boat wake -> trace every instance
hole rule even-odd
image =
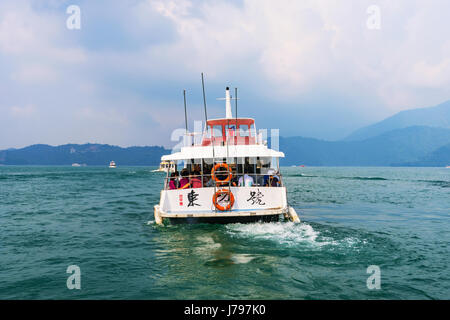
[[[205,258],[205,265],[209,266],[218,267],[230,265],[243,264],[249,263],[258,257],[258,255],[246,253],[239,253],[233,252],[228,249],[223,247],[223,245],[211,236],[200,236],[196,238],[197,244],[194,249],[196,256]]]
[[[258,240],[266,240],[273,241],[286,246],[296,246],[303,245],[318,248],[329,246],[339,246],[352,247],[363,242],[357,238],[353,237],[346,237],[339,239],[329,236],[325,236],[315,229],[309,224],[304,222],[300,223],[284,222],[279,222],[275,223],[236,224],[226,226],[228,234],[234,237],[241,238],[248,238]]]

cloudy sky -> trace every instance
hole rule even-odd
[[[0,149],[43,143],[54,145],[69,143],[106,143],[123,146],[140,145],[171,145],[170,136],[173,129],[185,127],[182,90],[186,88],[190,126],[195,119],[202,120],[201,71],[205,74],[209,118],[225,116],[224,103],[215,99],[223,96],[225,86],[239,87],[239,115],[255,117],[258,128],[279,128],[282,136],[298,135],[334,140],[342,138],[357,128],[373,123],[402,110],[435,105],[450,99],[450,1],[400,0],[393,1],[335,0],[238,0],[230,1],[208,0],[144,0],[114,1],[0,0]],[[80,7],[80,29],[67,28],[68,18],[74,27],[73,12],[66,13],[70,4]]]

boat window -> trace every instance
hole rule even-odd
[[[226,135],[227,137],[231,136],[231,137],[235,136],[235,132],[236,132],[235,128],[236,128],[235,124],[228,124],[230,125],[226,125],[225,128]]]
[[[271,162],[271,166],[270,167],[275,170],[278,170],[279,169],[278,164],[278,158],[274,157],[273,157]]]
[[[213,133],[214,137],[222,137],[222,127],[221,125],[217,125],[213,127]]]
[[[214,163],[213,158],[204,158],[203,160],[204,164],[212,165]]]
[[[206,126],[206,128],[204,134],[206,138],[211,138],[211,132],[212,130],[210,126]]]
[[[227,164],[231,169],[234,174],[236,174],[236,170],[237,166],[236,162],[236,158],[232,157],[228,157],[227,159],[226,157],[226,162]]]
[[[257,136],[256,135],[256,129],[254,125],[252,124],[250,127],[250,135],[253,137]]]
[[[248,125],[242,125],[242,123],[239,127],[239,135],[242,137],[248,137],[249,135],[249,130]]]
[[[240,157],[238,157],[237,160],[237,165],[236,170],[237,174],[243,174],[244,170],[244,162],[245,164],[244,158]]]

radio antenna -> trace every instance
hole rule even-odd
[[[208,125],[207,122],[208,120],[207,115],[206,100],[205,91],[204,80],[204,76],[201,72],[202,82],[203,98],[204,102],[205,120],[206,118],[205,129],[206,133],[208,129]],[[212,129],[211,134],[211,143],[212,147],[213,167],[215,166],[215,160],[214,141],[214,133]],[[217,187],[215,183],[214,184],[214,194],[216,194],[216,189]],[[217,214],[217,209],[214,205],[214,209]]]
[[[186,90],[183,90],[184,102],[185,119],[186,135],[188,132],[188,126],[187,115],[186,100]]]
[[[201,73],[202,81],[203,98],[204,104],[205,119],[206,121],[208,120],[207,115],[206,98],[205,94],[204,77],[203,73]]]

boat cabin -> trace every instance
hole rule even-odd
[[[280,187],[284,185],[282,176],[279,170],[279,162],[278,158],[264,157],[230,157],[228,158],[201,158],[185,159],[177,161],[173,173],[168,172],[165,183],[165,189],[168,190],[182,188],[194,188],[221,187]],[[171,185],[169,181],[180,181],[184,180],[190,185]]]
[[[227,144],[232,145],[245,145],[256,144],[257,138],[254,119],[246,118],[238,118],[236,119],[220,119],[208,120],[206,130],[201,143],[202,146],[217,145],[223,145]]]

